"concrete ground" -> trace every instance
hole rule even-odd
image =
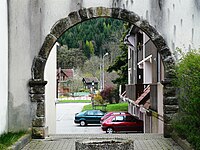
[[[79,124],[75,124],[74,121],[75,113],[77,113],[81,111],[83,106],[86,105],[88,105],[88,103],[65,103],[63,104],[57,104],[56,107],[56,134],[102,134],[106,133],[102,131],[100,127],[100,123],[99,125],[90,125],[83,127],[82,128]]]
[[[120,138],[134,140],[134,149],[137,150],[181,150],[183,149],[170,138],[164,138],[163,135],[159,134],[144,134],[140,133],[138,134],[134,133],[130,133],[126,134],[125,133],[117,134],[107,134],[101,130],[100,125],[90,125],[85,127],[81,127],[73,123],[75,113],[80,112],[82,108],[85,104],[83,103],[69,103],[67,104],[57,104],[57,121],[56,119],[57,125],[56,133],[55,135],[51,135],[45,139],[43,140],[38,140],[34,139],[27,145],[22,149],[25,150],[75,150],[75,143],[77,140],[88,139],[88,140],[101,138],[107,138],[111,139],[116,138]]]
[[[75,150],[75,143],[77,140],[86,139],[90,140],[94,139],[103,138],[111,138],[109,139],[120,138],[134,140],[134,149],[137,150],[181,150],[183,149],[170,138],[164,138],[163,135],[157,134],[68,134],[66,135],[52,135],[44,140],[32,140],[29,144],[25,146],[22,150]]]

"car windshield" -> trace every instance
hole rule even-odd
[[[77,115],[81,115],[86,113],[86,111],[81,112],[77,113]]]

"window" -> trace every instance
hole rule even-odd
[[[103,115],[103,113],[99,111],[95,111],[94,114],[94,115],[101,116]]]
[[[114,117],[112,121],[115,122],[120,122],[124,121],[124,117],[122,116],[116,116],[115,119]]]
[[[128,122],[135,122],[136,120],[134,117],[130,116],[126,116],[126,119],[124,119]]]
[[[87,115],[94,115],[94,112],[92,111],[88,111]]]
[[[128,51],[128,59],[131,59],[131,52],[132,50],[129,46]]]

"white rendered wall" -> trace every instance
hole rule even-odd
[[[13,0],[11,1],[1,0],[0,8],[0,16],[4,16],[1,20],[5,20],[5,12],[6,8],[5,5],[8,1],[9,13],[9,69],[9,129],[12,130],[17,130],[26,128],[31,126],[32,120],[31,103],[29,95],[29,88],[28,83],[31,78],[31,69],[34,57],[37,56],[43,43],[45,38],[54,24],[60,19],[68,16],[70,12],[83,8],[96,7],[105,7],[109,8],[111,7],[124,8],[137,14],[142,18],[148,20],[151,26],[155,27],[158,32],[163,36],[173,53],[174,53],[176,47],[182,48],[186,51],[190,48],[200,48],[199,38],[200,40],[200,1],[196,0],[195,1],[189,0],[167,0],[163,1],[141,0],[135,0],[131,1],[125,0],[54,0]],[[2,54],[2,49],[0,49],[1,55],[0,53],[0,58],[1,67],[5,67],[3,60],[6,61],[6,53]],[[7,43],[5,40],[7,38],[0,39],[2,43],[0,47]],[[5,25],[7,22],[1,21],[0,26]],[[4,32],[6,31],[2,27],[0,31]],[[2,77],[6,79],[6,76]],[[5,90],[4,86],[2,90]]]
[[[163,36],[171,50],[175,51],[177,47],[182,49],[187,52],[189,48],[193,48],[197,49],[200,48],[199,40],[197,39],[200,39],[200,34],[198,34],[200,31],[200,20],[199,22],[200,16],[200,1],[198,0],[193,1],[191,0],[169,0],[163,1],[141,0],[134,0],[132,4],[130,1],[126,4],[126,0],[122,0],[119,5],[129,10],[133,11],[144,19],[148,21],[153,27],[155,27],[158,32]]]
[[[57,44],[56,43],[52,49],[46,64],[45,69],[44,76],[45,81],[47,81],[48,82],[46,86],[45,87],[45,105],[46,121],[46,125],[48,128],[48,133],[51,134],[55,134],[56,130],[56,106],[55,102],[56,98],[56,59],[57,61],[56,54],[57,49],[56,51]]]
[[[144,67],[143,69],[144,73],[143,75],[144,79],[143,83],[146,84],[152,83],[152,63],[151,63],[148,61],[143,63]]]
[[[8,118],[8,130],[11,131],[27,130],[28,128],[32,126],[32,122],[31,101],[29,95],[29,87],[28,83],[31,78],[31,69],[34,57],[37,53],[36,48],[37,50],[39,36],[38,32],[31,27],[35,26],[39,28],[36,21],[31,23],[32,15],[35,12],[31,8],[31,2],[27,0],[28,1],[22,0],[15,0],[9,1],[7,0],[8,4],[8,8],[9,12],[8,11],[9,29],[8,27],[9,33],[8,39],[9,47],[8,49],[9,53],[9,60],[8,67],[9,71],[8,80],[9,80],[8,85],[9,94],[8,95],[8,101],[9,106],[8,107],[9,111]]]
[[[176,47],[183,48],[181,49],[187,50],[190,48],[199,48],[200,46],[199,42],[200,36],[199,34],[197,34],[200,30],[200,20],[199,22],[200,15],[199,10],[200,12],[200,2],[196,1],[186,0],[160,1],[144,0],[136,0],[132,1],[122,0],[78,0],[60,0],[55,2],[55,0],[45,0],[41,3],[43,8],[42,10],[42,14],[45,19],[43,21],[43,35],[47,35],[55,22],[62,18],[67,16],[71,12],[77,10],[81,8],[98,7],[113,7],[124,8],[128,10],[132,11],[139,15],[142,19],[148,20],[151,25],[156,28],[159,33],[164,37],[168,44],[168,45],[172,51],[175,51]]]
[[[162,116],[163,116],[163,85],[160,83],[157,84],[157,91],[158,89],[157,94],[158,100],[157,98],[158,102],[157,100],[158,111],[158,114]],[[164,125],[164,122],[159,119],[158,120],[158,133],[163,133],[164,126],[163,128]]]
[[[0,26],[0,65],[1,70],[0,77],[0,134],[7,132],[8,124],[8,120],[7,122],[8,116],[8,27],[7,4],[7,0],[1,0],[0,5],[0,19],[1,17]]]

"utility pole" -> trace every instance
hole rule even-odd
[[[103,55],[103,69],[102,67],[103,75],[102,86],[102,90],[104,90],[104,78],[105,80],[104,73],[104,59],[106,55],[107,57],[108,53],[107,53]]]

